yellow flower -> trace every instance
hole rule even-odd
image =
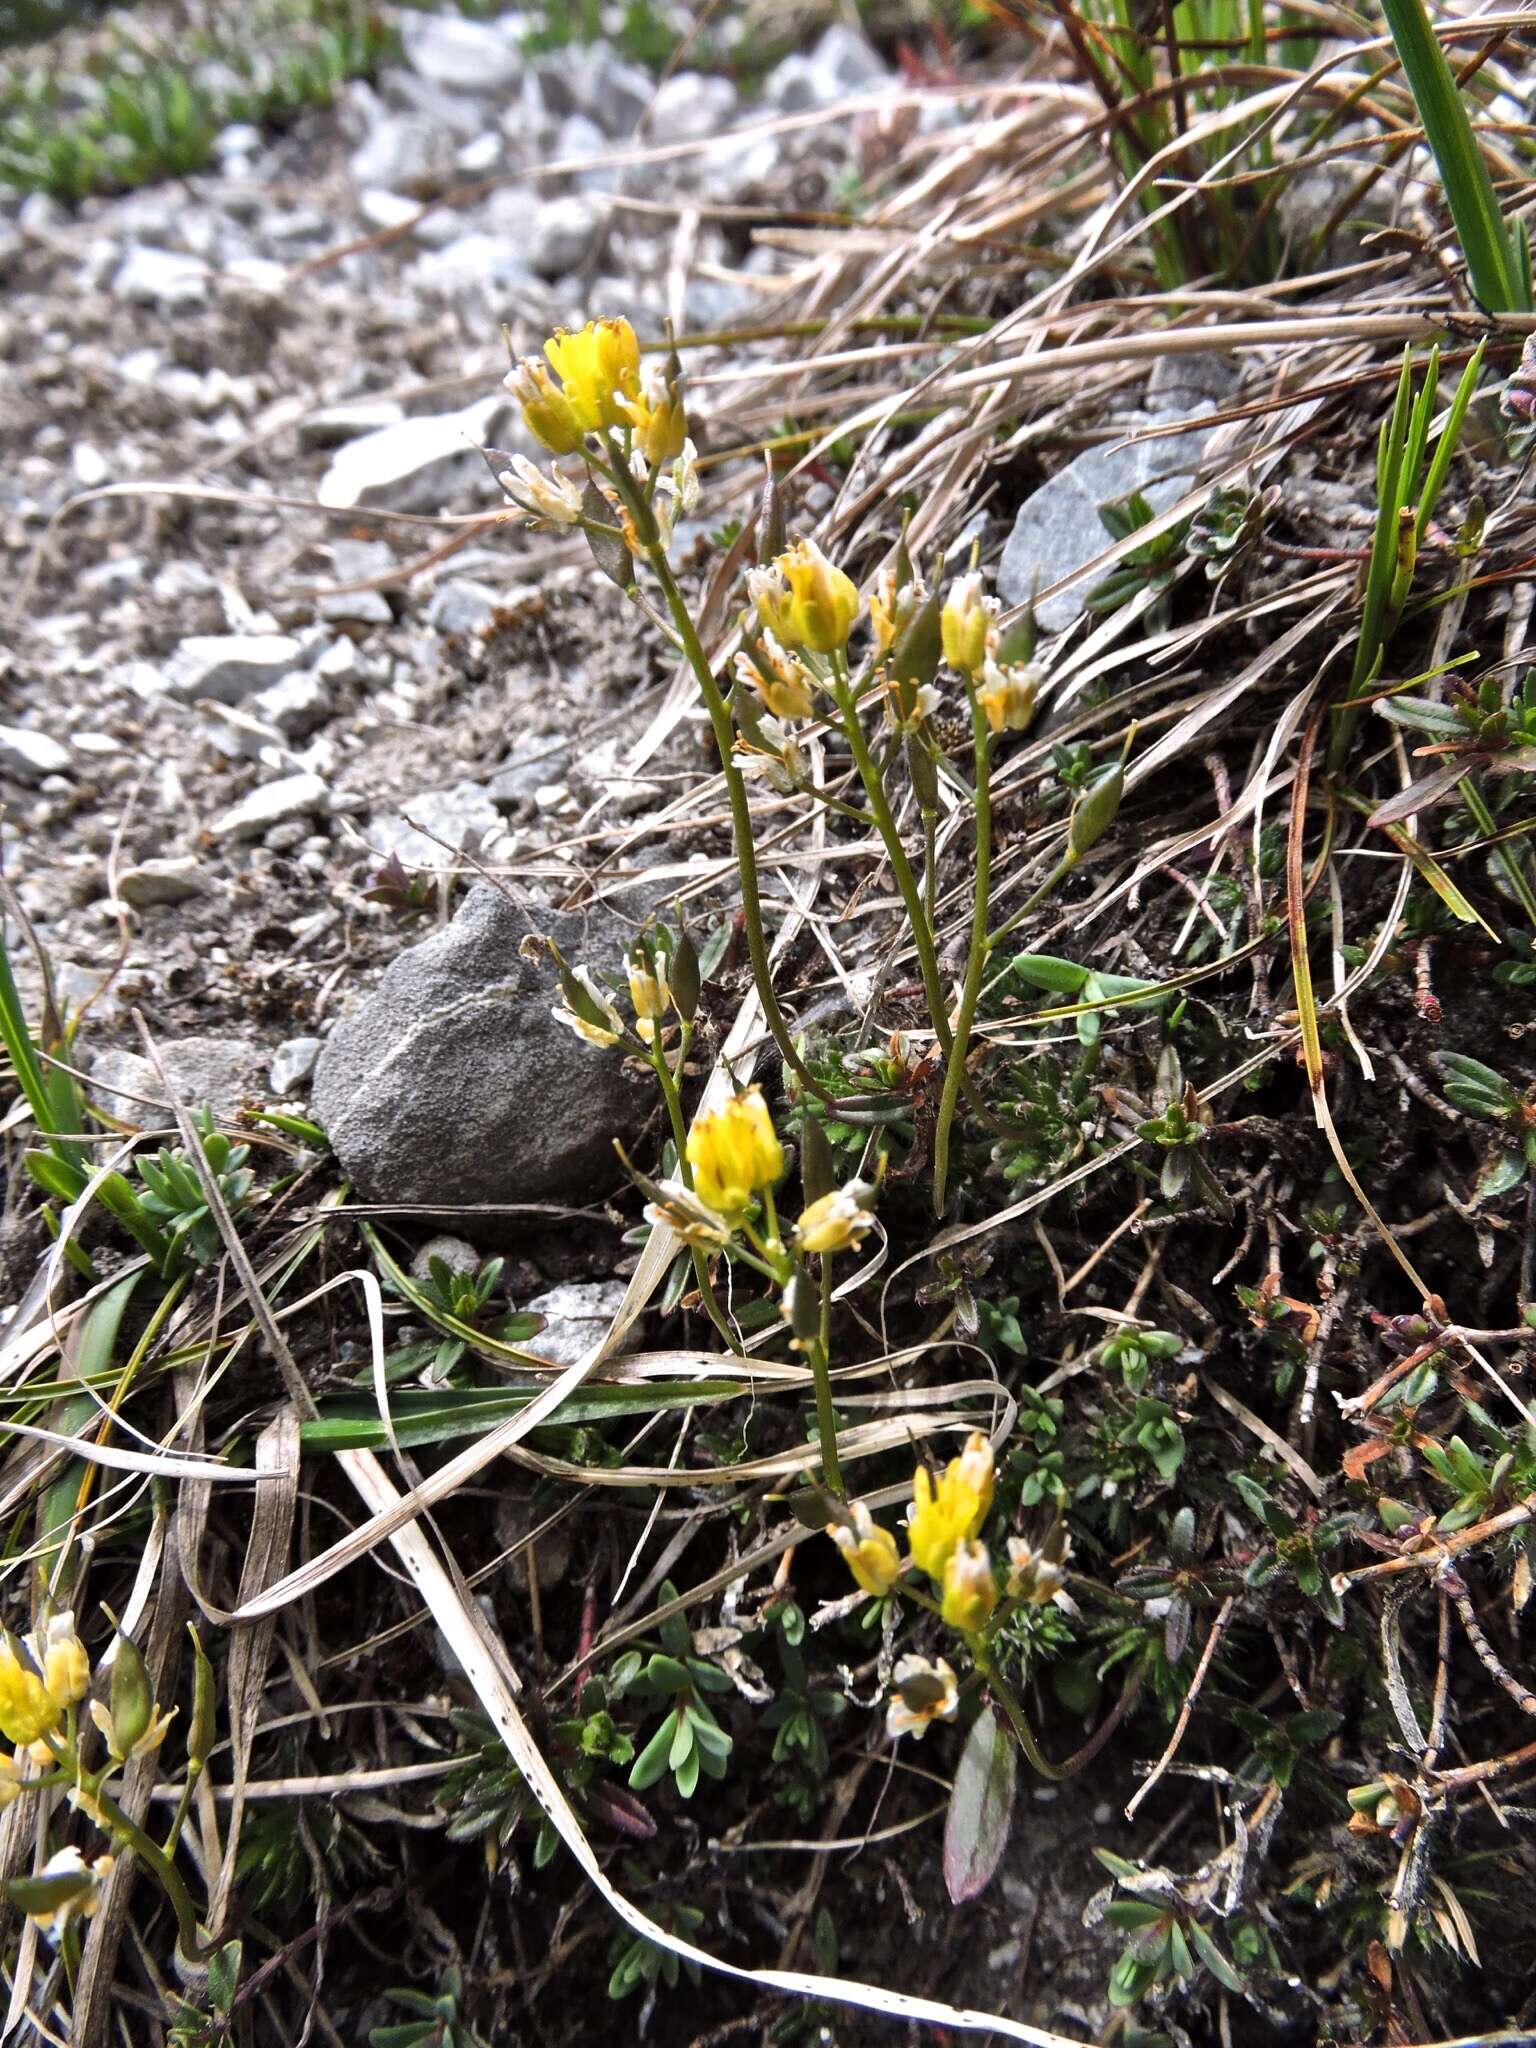
[[[856,1246],[871,1227],[873,1219],[867,1210],[876,1190],[871,1184],[855,1180],[813,1202],[803,1210],[796,1225],[795,1242],[798,1249],[807,1253],[830,1253]]]
[[[943,1575],[941,1609],[942,1619],[952,1627],[968,1633],[975,1632],[984,1626],[996,1604],[997,1590],[986,1545],[974,1541],[959,1543],[948,1558]]]
[[[707,1208],[723,1218],[732,1218],[747,1208],[753,1194],[776,1183],[784,1171],[784,1157],[761,1091],[754,1086],[735,1096],[717,1112],[697,1118],[689,1134],[685,1153],[694,1175],[696,1193]]]
[[[9,1807],[27,1785],[35,1781],[36,1773],[23,1768],[23,1764],[31,1761],[26,1750],[18,1748],[12,1757],[0,1756],[0,1813]]]
[[[53,1732],[62,1721],[63,1707],[50,1693],[39,1670],[8,1632],[0,1643],[0,1731],[11,1743],[26,1746]]]
[[[1009,1538],[1007,1545],[1010,1567],[1006,1583],[1007,1594],[1012,1598],[1029,1604],[1044,1605],[1053,1602],[1064,1584],[1064,1564],[1070,1552],[1070,1537],[1063,1531],[1053,1533],[1039,1552],[1021,1538]]]
[[[814,711],[813,690],[816,680],[801,660],[782,646],[771,631],[764,630],[755,647],[736,656],[735,669],[738,680],[755,690],[771,714],[780,719],[810,718]]]
[[[521,454],[513,454],[510,468],[498,472],[497,480],[510,502],[536,525],[563,528],[575,525],[581,514],[583,495],[579,484],[556,471],[546,474]]]
[[[888,1593],[900,1572],[900,1557],[896,1542],[890,1532],[874,1522],[866,1505],[854,1503],[850,1511],[853,1529],[836,1523],[827,1525],[827,1532],[842,1553],[856,1584],[868,1594],[878,1597]]]
[[[623,1021],[615,1007],[599,989],[584,965],[570,971],[575,986],[567,990],[567,1000],[550,1011],[554,1019],[593,1046],[610,1047],[619,1043],[624,1031]]]
[[[179,1710],[174,1707],[165,1712],[154,1701],[147,1726],[125,1747],[114,1716],[99,1700],[92,1700],[90,1707],[91,1719],[106,1741],[109,1752],[116,1763],[121,1764],[148,1754],[160,1745]]]
[[[681,1181],[666,1180],[656,1184],[656,1198],[647,1205],[644,1216],[651,1224],[670,1228],[684,1243],[706,1249],[722,1247],[730,1241],[731,1230],[726,1221],[706,1207]]]
[[[554,380],[548,367],[535,356],[519,360],[504,380],[505,387],[519,403],[526,426],[544,446],[554,454],[569,454],[581,449],[584,429],[566,394]]]
[[[682,454],[688,435],[688,424],[685,408],[675,386],[669,384],[660,366],[654,364],[641,380],[638,396],[620,398],[620,403],[635,431],[635,442],[648,463],[657,467],[671,462]]]
[[[90,1687],[90,1666],[87,1654],[77,1635],[72,1613],[65,1611],[51,1616],[34,1642],[34,1650],[41,1667],[44,1685],[49,1695],[60,1709],[76,1704],[84,1698]]]
[[[664,1016],[672,1000],[664,969],[659,962],[653,972],[642,959],[630,963],[628,970],[628,985],[640,1038],[649,1045],[654,1037],[656,1022]]]
[[[748,588],[765,626],[785,645],[829,655],[845,646],[859,610],[858,591],[848,576],[831,564],[812,539],[798,541],[767,568],[752,570]]]
[[[958,1710],[958,1684],[953,1668],[943,1659],[932,1661],[918,1655],[906,1655],[898,1661],[893,1672],[894,1689],[887,1711],[887,1734],[893,1738],[909,1732],[919,1740],[933,1720],[953,1720]]]
[[[44,1932],[56,1928],[61,1934],[72,1916],[92,1918],[98,1910],[105,1884],[115,1864],[112,1855],[102,1855],[88,1863],[78,1847],[70,1846],[56,1852],[44,1866],[37,1880],[29,1881],[49,1886],[53,1894],[53,1903],[30,1909],[28,1916]]]
[[[558,376],[570,414],[583,432],[592,432],[630,424],[626,405],[640,396],[640,349],[634,330],[626,319],[610,318],[590,322],[573,334],[559,328],[545,345],[545,355]]]
[[[1024,664],[1001,665],[989,660],[984,663],[982,680],[975,694],[991,732],[1026,731],[1034,716],[1038,691],[1038,675],[1033,666]]]
[[[895,568],[889,567],[879,575],[869,601],[870,615],[877,651],[881,655],[888,653],[899,633],[926,599],[926,589],[920,579],[912,579],[898,589]]]
[[[992,1453],[987,1440],[979,1431],[971,1436],[962,1455],[951,1461],[935,1485],[925,1465],[914,1473],[914,1502],[908,1517],[908,1538],[911,1555],[919,1568],[935,1581],[942,1582],[947,1564],[958,1545],[977,1536],[991,1504],[993,1489]]]
[[[985,661],[988,628],[997,603],[982,596],[982,578],[973,572],[954,580],[941,613],[941,631],[944,659],[953,669],[972,675]]]

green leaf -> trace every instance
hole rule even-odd
[[[946,1887],[952,1902],[959,1905],[979,1895],[989,1883],[1007,1846],[1015,1797],[1017,1768],[1015,1743],[991,1705],[984,1706],[969,1732],[956,1773],[945,1825],[943,1864]]]
[[[667,1771],[676,1715],[669,1713],[662,1720],[638,1756],[630,1772],[628,1782],[632,1790],[643,1791],[660,1781]]]
[[[425,1446],[487,1432],[523,1410],[544,1388],[542,1384],[519,1387],[406,1389],[393,1397],[390,1408],[398,1441],[405,1447]],[[547,1418],[550,1427],[590,1423],[722,1400],[740,1393],[739,1385],[725,1381],[672,1381],[653,1386],[585,1384]],[[320,1402],[318,1417],[301,1425],[301,1446],[307,1453],[334,1454],[345,1450],[387,1448],[389,1439],[375,1402],[359,1396]]]
[[[1530,310],[1529,290],[1465,106],[1422,0],[1382,0],[1383,11],[1439,169],[1476,296],[1488,311],[1495,314]]]
[[[1187,1922],[1186,1933],[1195,1951],[1223,1987],[1236,1994],[1244,1993],[1247,1987],[1244,1979],[1231,1962],[1224,1956],[1211,1937],[1196,1920]]]

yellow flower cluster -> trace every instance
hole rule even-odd
[[[987,1549],[977,1538],[992,1504],[994,1488],[993,1453],[986,1437],[977,1431],[936,1480],[925,1465],[916,1469],[907,1524],[908,1547],[912,1564],[941,1588],[941,1616],[948,1625],[966,1634],[984,1628],[996,1605],[999,1593]],[[830,1524],[827,1531],[842,1553],[858,1586],[875,1597],[888,1593],[902,1571],[895,1537],[874,1522],[861,1503],[850,1510],[851,1522]]]
[[[1025,731],[1034,718],[1040,677],[1033,663],[1010,659],[1008,639],[997,627],[998,599],[983,594],[981,575],[971,572],[953,581],[941,614],[941,635],[944,661],[971,680],[976,700],[992,733]]]
[[[764,626],[783,647],[827,656],[845,647],[859,612],[858,590],[849,577],[829,561],[813,539],[804,538],[776,558],[769,566],[751,571],[748,588]]]
[[[704,1206],[722,1219],[738,1218],[748,1209],[755,1194],[776,1184],[784,1172],[784,1156],[760,1089],[752,1086],[733,1097],[719,1110],[696,1119],[687,1139],[686,1155],[694,1177],[694,1189]]]
[[[580,451],[586,434],[634,425],[630,407],[644,405],[638,340],[627,319],[594,320],[573,334],[559,328],[545,345],[547,364],[530,355],[517,363],[506,378],[506,387],[519,402],[526,426],[544,446],[557,455]]]
[[[53,1734],[62,1724],[68,1709],[82,1701],[90,1687],[89,1660],[76,1632],[72,1615],[66,1612],[53,1615],[43,1627],[22,1641],[7,1632],[0,1641],[0,1732],[12,1743],[26,1748]],[[9,1782],[0,1784],[0,1807],[15,1793]]]

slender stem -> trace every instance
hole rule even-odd
[[[972,927],[968,958],[960,1005],[954,1027],[954,1042],[946,1063],[940,1106],[933,1141],[933,1201],[935,1216],[944,1215],[951,1134],[963,1074],[969,1038],[981,992],[988,953],[987,929],[991,850],[990,767],[990,732],[970,680],[967,689],[972,717],[975,776],[974,802],[976,833]]]
[[[732,815],[734,842],[742,888],[744,919],[754,977],[766,1024],[778,1049],[801,1083],[826,1103],[834,1100],[811,1074],[793,1040],[776,998],[763,923],[750,806],[743,778],[735,763],[730,715],[687,606],[658,539],[646,551],[663,592],[686,656],[698,682],[712,727]]]
[[[827,1344],[819,1332],[806,1346],[813,1376],[823,1473],[828,1490],[839,1500],[846,1498],[837,1447],[837,1422],[833,1405]]]
[[[1077,859],[1069,850],[1046,878],[1024,903],[995,931],[988,936],[986,943],[988,951],[994,950],[1039,904],[1077,864]]]
[[[163,1850],[167,1857],[173,1856],[186,1822],[197,1782],[201,1774],[201,1766],[194,1766],[189,1760],[184,1782],[177,1808],[163,1845]]]
[[[1501,844],[1491,848],[1492,857],[1504,873],[1533,926],[1536,926],[1536,899],[1519,863],[1518,857]],[[1475,776],[1469,773],[1459,785],[1460,792],[1476,824],[1485,837],[1495,838],[1499,829]]]
[[[659,1029],[651,1043],[651,1057],[667,1110],[678,1158],[678,1170],[685,1186],[692,1190],[693,1177],[686,1151],[687,1136],[678,1088],[661,1044]],[[709,1274],[707,1261],[702,1247],[693,1245],[690,1250],[695,1279],[706,1313],[733,1353],[744,1356],[741,1342],[721,1307]],[[679,1052],[679,1066],[685,1057],[691,1028],[685,1025],[683,1042]]]
[[[151,1867],[165,1892],[175,1914],[178,1925],[178,1945],[184,1957],[193,1962],[206,1958],[212,1951],[200,1942],[196,1912],[189,1892],[173,1862],[161,1849],[117,1804],[104,1790],[97,1788],[90,1795],[111,1824],[113,1831]]]
[[[1039,1774],[1051,1782],[1060,1782],[1064,1774],[1043,1755],[1020,1702],[1007,1682],[1002,1677],[979,1635],[967,1639],[976,1668],[984,1677],[992,1694],[1002,1708],[1028,1761]]]
[[[899,893],[905,905],[917,954],[930,1018],[941,1052],[948,1056],[952,1039],[943,1003],[936,953],[918,885],[888,802],[880,772],[871,753],[845,678],[840,669],[832,686],[842,728],[866,792],[872,818],[887,853]]]

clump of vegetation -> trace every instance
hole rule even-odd
[[[709,750],[699,815],[733,843],[738,900],[708,933],[682,907],[641,927],[616,973],[537,941],[575,1059],[624,1061],[654,1089],[655,1122],[629,1170],[627,1353],[544,1363],[498,1259],[409,1278],[393,1219],[349,1214],[312,1127],[252,1117],[239,1145],[205,1121],[131,1175],[93,1149],[112,1131],[75,1078],[70,1023],[0,979],[0,1014],[48,1232],[88,1289],[26,1343],[7,1401],[60,1459],[9,1493],[18,1628],[0,1670],[7,1738],[38,1743],[38,1873],[10,1887],[74,1972],[86,1913],[112,1883],[206,1974],[157,2006],[185,2041],[221,2039],[324,1929],[337,2015],[380,2042],[490,2039],[533,2016],[563,2038],[762,2029],[776,2039],[857,2037],[849,2010],[1043,2040],[1391,2042],[1530,2030],[1532,1692],[1522,1660],[1536,1548],[1536,1421],[1523,1382],[1536,1342],[1536,1079],[1523,1046],[1536,960],[1536,681],[1506,612],[1529,574],[1533,522],[1517,486],[1532,409],[1533,353],[1497,316],[1522,303],[1519,239],[1503,219],[1527,146],[1426,89],[1419,19],[1389,12],[1447,187],[1439,245],[1406,231],[1357,253],[1345,309],[1278,228],[1293,172],[1272,114],[1294,108],[1308,150],[1359,140],[1364,180],[1414,142],[1386,43],[1315,22],[1181,5],[1159,19],[1005,6],[1050,57],[1026,174],[991,128],[952,145],[977,198],[901,273],[863,268],[932,185],[931,152],[874,188],[859,249],[860,346],[815,309],[741,346],[799,349],[810,419],[781,435],[782,393],[739,403],[708,494],[683,335],[645,344],[620,313],[554,335],[507,378],[543,458],[487,452],[515,515],[589,552],[695,691]],[[1263,357],[1184,502],[1111,501],[1081,624],[1046,641],[1031,603],[1002,604],[971,514],[1044,444],[1062,453],[1096,402],[1187,338]],[[153,1583],[158,1695],[198,1729],[176,1823],[226,1727],[233,1815],[222,1859],[147,1837],[90,1749],[87,1578],[122,1605]],[[1055,2032],[997,2013],[950,1960],[1018,1934],[1002,1874],[1034,1886],[1051,1959],[1094,1958]],[[167,1497],[187,1583],[234,1627],[178,1674]],[[129,1412],[154,1504],[107,1511],[92,1462]],[[1072,255],[1007,236],[1006,194],[1032,222],[1048,190]],[[407,1985],[361,1961],[408,1922]],[[308,1501],[345,1502],[355,1527],[314,1533]],[[404,871],[379,878],[381,901],[426,911]],[[238,1561],[203,1567],[210,1512]],[[1122,224],[1106,242],[1106,141]],[[1285,278],[1255,334],[1250,293]],[[1469,90],[1508,85],[1490,51]],[[279,1795],[243,1812],[254,1771]]]

